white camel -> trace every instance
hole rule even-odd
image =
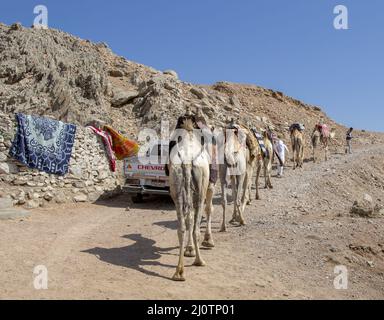
[[[202,258],[199,245],[200,237],[200,226],[201,218],[205,202],[206,202],[207,225],[205,237],[202,245],[210,248],[214,246],[211,231],[212,200],[213,192],[213,188],[209,182],[209,167],[210,159],[209,154],[206,149],[201,143],[201,135],[197,134],[199,130],[194,129],[193,121],[187,117],[181,125],[182,131],[181,137],[171,151],[169,169],[170,193],[176,207],[178,222],[178,235],[180,248],[178,266],[172,280],[179,281],[185,281],[184,270],[184,255],[188,257],[195,257],[194,266],[204,266],[205,263]],[[185,233],[188,232],[188,243],[185,247]],[[181,134],[180,130],[177,134]]]
[[[230,178],[231,182],[234,208],[233,211],[233,216],[231,222],[238,222],[242,225],[245,225],[244,215],[243,215],[246,204],[254,167],[253,163],[251,161],[250,153],[246,145],[246,135],[243,129],[240,128],[236,129],[227,129],[225,134],[224,153],[224,163],[220,164],[219,171],[222,193],[222,200],[223,214],[222,225],[220,231],[225,233],[226,229],[226,217],[227,197],[228,181]]]

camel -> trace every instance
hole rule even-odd
[[[313,131],[311,138],[313,157],[313,161],[315,164],[317,160],[316,157],[316,150],[319,146],[320,144],[323,146],[325,155],[325,161],[328,161],[328,155],[329,147],[331,140],[331,134],[325,135],[318,129],[317,125]],[[332,134],[333,138],[335,136],[335,132],[333,132]]]
[[[256,200],[260,200],[259,189],[259,182],[260,172],[262,167],[264,168],[265,188],[268,189],[273,189],[273,186],[271,182],[272,167],[273,159],[273,153],[274,155],[273,147],[272,143],[268,136],[268,133],[265,131],[263,134],[263,140],[267,151],[266,154],[262,154],[261,150],[259,147],[259,152],[257,156],[257,160],[256,165],[257,165],[256,178]]]
[[[177,139],[178,143],[173,148],[170,155],[169,171],[170,193],[176,207],[178,221],[179,255],[178,265],[172,280],[179,281],[185,281],[184,270],[184,255],[188,257],[195,257],[194,266],[204,266],[205,263],[202,258],[199,245],[200,235],[200,227],[202,212],[206,201],[207,225],[204,241],[202,245],[210,248],[214,246],[211,234],[211,220],[213,188],[209,182],[209,154],[205,148],[201,143],[201,135],[197,134],[198,130],[194,130],[194,125],[191,119],[186,118],[181,125],[182,133],[182,139]],[[188,243],[185,248],[185,233],[188,232]],[[180,132],[176,131],[173,140]]]
[[[303,132],[301,131],[297,128],[292,128],[291,133],[291,141],[293,153],[293,168],[294,170],[299,167],[302,168],[304,159],[304,142],[305,144]]]
[[[241,225],[245,225],[245,221],[243,215],[252,178],[254,165],[253,162],[255,157],[251,157],[250,152],[246,145],[246,139],[245,130],[239,126],[235,129],[230,128],[225,130],[224,139],[224,159],[223,163],[219,165],[219,174],[222,192],[222,197],[223,217],[220,232],[226,232],[226,218],[227,196],[228,180],[231,180],[233,200],[234,204],[233,216],[230,223],[237,222]]]

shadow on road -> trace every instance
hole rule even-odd
[[[115,265],[133,269],[148,275],[163,278],[168,280],[172,278],[166,277],[155,272],[143,268],[146,266],[158,266],[170,268],[174,268],[176,266],[164,264],[156,260],[160,259],[163,254],[165,254],[179,247],[162,248],[155,246],[156,241],[144,237],[140,234],[132,234],[123,236],[125,238],[136,242],[135,243],[126,247],[114,248],[103,248],[97,247],[82,251],[83,252],[95,255],[101,261]]]
[[[178,222],[177,220],[174,220],[170,221],[165,221],[155,222],[154,225],[166,228],[173,230],[177,230],[178,228]]]
[[[96,200],[95,204],[109,207],[114,208],[125,208],[129,207],[133,209],[144,209],[152,210],[157,209],[155,210],[173,211],[175,208],[173,202],[171,198],[167,196],[160,196],[155,195],[145,196],[140,203],[133,203],[131,199],[131,195],[124,193],[120,195],[110,199],[106,199]]]

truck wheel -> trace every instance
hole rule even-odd
[[[142,203],[143,201],[143,195],[141,194],[136,194],[135,196],[131,196],[133,197],[131,198],[133,203]]]

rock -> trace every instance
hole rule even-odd
[[[40,201],[36,199],[32,200],[28,200],[25,205],[24,207],[27,209],[34,209],[40,207]]]
[[[104,180],[108,178],[109,174],[106,170],[102,171],[98,171],[98,176],[96,177],[100,180]]]
[[[6,154],[5,154],[1,152],[0,153],[0,162],[3,162],[7,161],[7,157]]]
[[[14,219],[25,218],[29,216],[30,216],[30,212],[26,211],[27,210],[18,209],[14,208],[16,209],[1,209],[0,212],[0,220],[5,220]]]
[[[56,195],[55,200],[57,204],[62,204],[67,202],[67,198],[65,194],[62,192],[60,192]]]
[[[374,216],[375,212],[375,208],[372,197],[368,194],[364,194],[362,198],[358,200],[354,201],[353,205],[350,211],[351,214],[355,214],[364,217],[370,217]]]
[[[77,165],[73,165],[75,166],[71,166],[69,172],[74,176],[77,178],[81,178],[83,173],[81,167]]]
[[[116,108],[121,107],[127,104],[137,97],[138,97],[139,93],[140,92],[132,90],[130,91],[125,91],[120,89],[115,91],[114,90],[114,95],[111,101],[111,105]]]
[[[195,88],[194,87],[190,89],[190,92],[200,99],[204,99],[205,97],[205,95],[201,89]]]
[[[98,192],[92,192],[90,193],[89,193],[88,197],[88,201],[92,202],[96,202],[100,197],[102,195]]]
[[[87,202],[88,200],[88,199],[87,195],[83,194],[78,194],[80,195],[77,195],[73,198],[75,202]]]
[[[13,200],[11,198],[7,197],[3,198],[0,198],[0,210],[4,209],[8,209],[13,207]]]
[[[173,70],[165,70],[163,73],[163,74],[171,76],[176,79],[177,79],[179,78],[177,72]]]
[[[32,187],[36,187],[37,185],[38,184],[34,181],[27,181],[27,186]]]
[[[0,174],[15,174],[19,172],[19,171],[18,167],[15,164],[11,163],[3,162],[1,163],[0,164]]]
[[[16,22],[18,23],[15,23],[10,26],[10,30],[15,31],[22,30],[22,28],[23,28],[21,23],[20,22]]]
[[[86,187],[86,185],[87,187],[86,182],[82,181],[77,181],[73,183],[73,186],[76,188],[81,189]]]
[[[115,69],[114,70],[110,70],[109,73],[110,76],[113,77],[123,77],[124,75],[124,74],[121,70]]]
[[[43,197],[46,201],[51,201],[54,197],[55,196],[51,193],[50,192],[46,193]]]

